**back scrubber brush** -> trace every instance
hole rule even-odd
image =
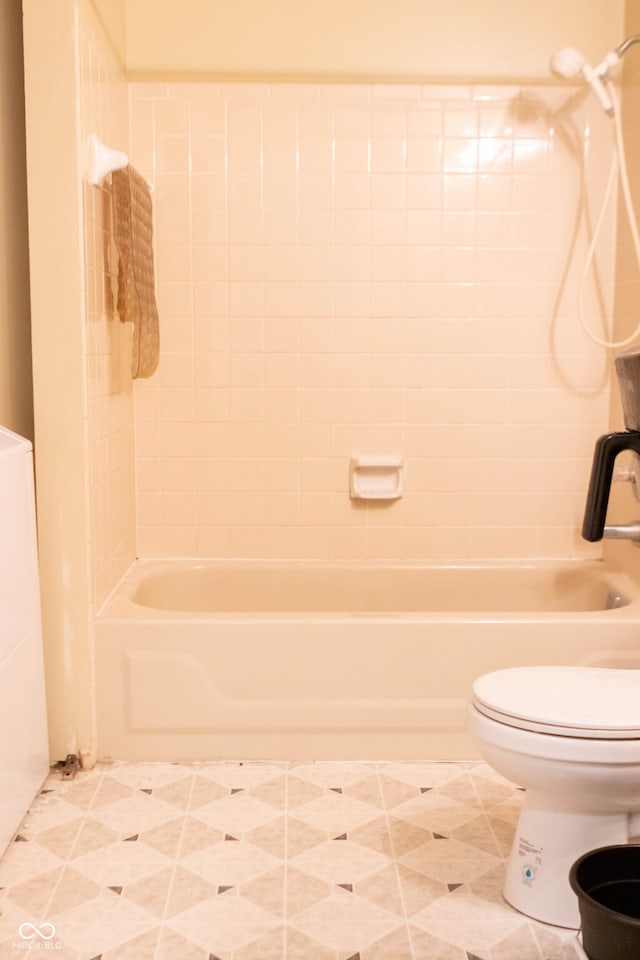
[[[615,359],[615,366],[619,384],[621,400],[626,430],[601,436],[596,443],[583,522],[582,535],[587,541],[594,542],[601,540],[605,534],[606,516],[615,461],[619,453],[628,450],[640,456],[640,350],[636,349],[618,355]],[[624,536],[624,527],[617,527],[618,533],[611,535],[621,539],[636,539],[632,535],[638,524],[631,524],[628,528],[628,535]]]

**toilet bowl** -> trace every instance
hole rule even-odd
[[[549,667],[510,668],[483,675],[475,681],[468,717],[468,729],[488,763],[505,777],[525,788],[524,802],[516,829],[504,887],[504,897],[516,910],[546,923],[577,929],[580,923],[577,898],[571,889],[568,877],[571,866],[582,854],[597,847],[628,842],[629,838],[640,833],[640,671],[578,667]]]

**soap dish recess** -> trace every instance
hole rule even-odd
[[[384,456],[364,455],[351,458],[350,463],[350,496],[354,499],[389,500],[401,498],[403,494],[403,458],[398,456]]]

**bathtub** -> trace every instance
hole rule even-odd
[[[472,566],[311,564],[240,562],[142,561],[135,563],[100,612],[94,623],[98,756],[118,760],[279,759],[472,759],[478,755],[465,731],[465,709],[473,678],[492,669],[529,664],[574,664],[640,668],[640,587],[600,561]]]

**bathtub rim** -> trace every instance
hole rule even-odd
[[[337,622],[441,622],[514,623],[533,622],[548,623],[560,620],[565,623],[600,622],[604,625],[614,620],[640,620],[640,585],[627,574],[616,569],[603,559],[491,560],[443,563],[439,561],[352,561],[195,558],[138,558],[130,565],[95,615],[95,621],[182,622],[219,622],[223,623],[252,622]],[[626,605],[611,609],[576,611],[525,610],[521,611],[450,611],[446,610],[392,611],[264,611],[206,611],[174,610],[149,606],[135,602],[132,597],[139,585],[150,572],[159,573],[178,568],[183,569],[269,569],[378,570],[498,570],[502,571],[519,570],[549,571],[562,569],[573,570],[581,566],[612,579],[629,601]]]

